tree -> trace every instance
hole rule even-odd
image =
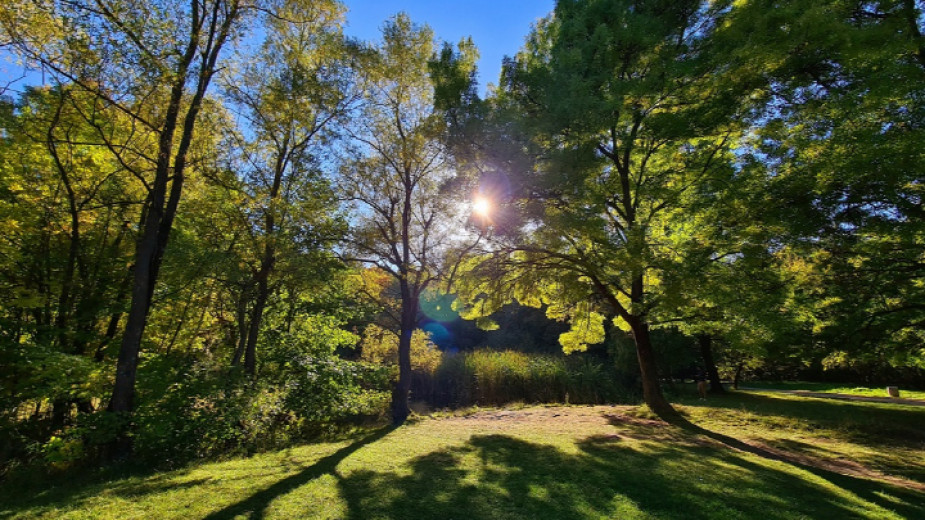
[[[243,218],[250,221],[250,239],[260,251],[250,280],[243,282],[254,298],[249,312],[241,312],[241,347],[235,352],[233,364],[237,364],[243,355],[245,371],[253,377],[256,372],[256,351],[264,311],[273,288],[273,279],[281,250],[304,255],[319,252],[323,243],[329,243],[336,231],[335,198],[321,169],[325,146],[330,146],[332,127],[356,99],[350,73],[350,57],[356,51],[349,48],[342,35],[343,7],[335,2],[291,2],[269,21],[267,38],[257,62],[246,56],[242,75],[228,77],[223,86],[247,123],[244,128],[231,130],[237,156],[233,166],[245,180],[244,191],[250,201]]]
[[[886,364],[922,366],[923,276],[922,168],[923,121],[921,86],[925,78],[925,45],[922,1],[890,0],[878,2],[774,2],[751,2],[734,10],[722,35],[737,77],[765,85],[756,97],[752,136],[742,147],[743,164],[761,182],[754,192],[764,195],[752,200],[763,226],[778,231],[767,247],[778,252],[788,285],[790,313],[804,316],[806,335],[814,340],[804,343],[807,357],[818,359],[832,354]]]
[[[99,131],[99,138],[124,167],[145,184],[147,191],[143,210],[144,218],[136,244],[130,305],[117,363],[116,376],[109,411],[126,414],[132,411],[139,354],[154,290],[183,191],[189,151],[197,126],[197,120],[225,44],[234,38],[251,6],[238,0],[175,2],[124,2],[117,0],[96,3],[70,2],[57,4],[17,2],[0,10],[0,23],[15,52],[52,73],[59,82],[68,82],[84,90],[130,118],[137,132],[115,136]]]
[[[463,220],[457,217],[462,208],[450,200],[448,187],[455,174],[447,166],[446,150],[441,141],[445,122],[433,108],[433,87],[428,74],[428,63],[435,48],[430,28],[415,26],[405,14],[399,14],[384,25],[382,43],[366,68],[368,74],[364,101],[349,130],[355,143],[341,169],[341,190],[353,208],[355,225],[347,238],[347,246],[357,261],[378,267],[395,279],[399,288],[400,311],[398,331],[399,376],[393,391],[392,414],[394,423],[401,424],[410,413],[408,401],[411,383],[411,340],[419,319],[418,305],[423,293],[438,281],[444,266],[441,256],[453,244],[470,237],[453,229],[453,223],[461,227]]]
[[[91,121],[108,126],[112,131],[127,130],[126,120],[116,116],[79,88],[29,88],[11,108],[16,109],[0,124],[4,137],[0,143],[0,193],[0,214],[5,225],[0,242],[0,255],[5,259],[0,282],[4,296],[0,302],[0,346],[11,369],[3,376],[17,399],[48,399],[52,404],[54,429],[67,424],[75,403],[83,412],[92,408],[91,400],[100,397],[100,385],[89,380],[103,381],[109,366],[101,366],[107,345],[116,333],[111,317],[120,315],[124,297],[125,273],[142,187],[132,179],[120,175],[122,168],[106,150],[94,144],[97,129]],[[30,364],[38,361],[45,369],[39,376]]]
[[[470,269],[475,276],[464,290],[470,316],[486,316],[511,299],[533,306],[548,305],[547,316],[571,321],[572,330],[559,337],[565,351],[582,350],[588,344],[604,341],[604,317],[611,317],[634,337],[646,402],[655,413],[670,419],[677,416],[661,392],[650,334],[654,310],[670,304],[672,274],[682,272],[683,248],[691,244],[690,233],[672,215],[693,206],[704,205],[734,174],[732,150],[740,129],[734,118],[740,91],[725,90],[711,53],[711,35],[723,18],[723,2],[558,1],[554,14],[536,27],[523,50],[505,65],[500,89],[490,102],[493,120],[480,161],[491,170],[510,172],[512,191],[506,210],[515,215],[496,228],[493,245]]]

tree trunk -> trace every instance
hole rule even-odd
[[[679,418],[678,413],[665,398],[660,386],[654,352],[651,343],[649,327],[643,320],[634,316],[629,322],[632,332],[636,348],[643,388],[643,396],[646,404],[656,415],[669,422],[673,422]]]
[[[256,297],[249,326],[248,335],[244,356],[244,362],[245,372],[253,378],[256,374],[256,347],[257,343],[264,310],[268,298],[269,290],[267,278],[269,273],[262,268],[257,280]]]
[[[183,54],[178,62],[158,141],[158,153],[154,179],[146,204],[147,212],[141,236],[137,244],[132,299],[118,360],[114,388],[108,409],[112,412],[131,413],[133,404],[136,377],[140,348],[156,280],[182,192],[187,155],[194,134],[195,124],[207,89],[214,73],[218,56],[239,13],[237,4],[230,5],[219,28],[214,22],[221,6],[215,4],[211,13],[213,22],[206,34],[207,43],[198,73],[195,92],[190,100],[181,124],[181,112],[191,65],[196,57],[201,41],[199,4],[194,1],[190,35]],[[130,446],[127,436],[121,436],[116,443],[117,455],[125,455]],[[174,139],[180,126],[179,140]]]
[[[70,239],[68,256],[63,275],[55,322],[55,327],[60,350],[69,350],[69,319],[70,315],[72,294],[74,287],[74,276],[81,248],[80,240],[81,236],[79,227],[80,219],[79,211],[75,193],[69,177],[67,169],[58,152],[54,132],[59,123],[64,105],[64,91],[62,90],[58,105],[51,124],[48,129],[46,145],[54,161],[55,166],[64,187],[67,200],[67,206],[70,219]]]
[[[738,390],[742,371],[744,367],[744,363],[740,362],[737,366],[734,376],[733,383],[733,388]]]
[[[658,375],[658,370],[648,325],[641,316],[631,313],[627,308],[623,306],[613,292],[597,276],[590,276],[599,294],[609,302],[614,310],[630,327],[636,348],[642,384],[644,401],[651,410],[661,418],[669,422],[681,422],[681,417],[665,398],[660,386]],[[631,290],[631,299],[638,304],[643,301],[644,289],[643,277],[637,274],[634,278]]]
[[[697,336],[701,355],[705,365],[710,386],[710,393],[721,395],[726,393],[721,383],[716,365],[713,357],[712,348],[712,337],[708,334],[702,334]]]
[[[111,314],[107,328],[102,340],[97,347],[94,357],[95,361],[102,362],[104,358],[104,349],[116,335],[118,331],[118,326],[123,314],[119,309],[125,300],[130,286],[134,278],[134,265],[129,267],[129,271],[120,284],[117,294],[115,298],[113,307],[118,309]]]
[[[235,349],[231,363],[231,366],[238,366],[241,362],[247,342],[248,334],[247,299],[247,295],[248,289],[242,288],[236,311],[236,316],[238,327],[236,341],[237,345]]]
[[[412,379],[411,356],[411,340],[417,321],[417,310],[418,302],[411,294],[410,289],[406,288],[406,283],[402,281],[402,307],[399,342],[398,346],[399,368],[399,377],[393,388],[391,405],[392,411],[393,425],[402,425],[410,414],[409,399]]]
[[[55,399],[52,404],[51,430],[55,432],[63,430],[69,421],[71,410],[71,401],[64,399]]]
[[[151,266],[157,244],[157,233],[161,207],[151,207],[149,211],[144,233],[136,246],[136,261],[134,267],[131,303],[117,361],[115,383],[108,410],[117,413],[126,413],[131,412],[134,398],[136,374],[140,348],[149,309],[149,297],[154,281],[151,277]]]
[[[247,344],[245,351],[245,372],[253,378],[256,374],[256,346],[263,315],[269,293],[269,277],[274,268],[276,258],[275,254],[274,235],[276,226],[275,205],[279,197],[282,179],[285,168],[288,145],[288,137],[277,155],[275,164],[273,181],[269,190],[270,200],[269,207],[264,208],[264,220],[266,236],[266,242],[260,268],[255,277],[257,294],[252,313]]]

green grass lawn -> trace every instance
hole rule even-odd
[[[837,393],[849,395],[854,395],[866,397],[889,397],[886,391],[886,387],[862,387],[848,384],[830,383],[792,382],[748,382],[741,384],[746,387],[769,389],[794,390],[801,390],[824,393]],[[920,391],[908,390],[900,387],[900,398],[919,399],[925,400],[925,391]]]
[[[683,429],[663,424],[636,407],[528,407],[520,409],[481,411],[470,415],[420,419],[396,430],[385,429],[337,442],[313,444],[247,458],[203,464],[177,471],[121,474],[114,470],[42,480],[15,479],[0,486],[0,518],[256,518],[437,519],[708,518],[778,519],[801,518],[925,518],[925,408],[850,402],[813,400],[772,393],[738,393],[705,401],[682,397],[679,407],[699,429]]]

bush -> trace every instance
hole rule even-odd
[[[134,436],[135,453],[141,459],[170,465],[196,459],[236,453],[250,453],[284,446],[296,440],[309,438],[358,416],[377,416],[385,411],[388,399],[387,369],[334,358],[316,358],[305,356],[291,363],[274,377],[252,381],[236,370],[214,370],[202,369],[191,371],[181,382],[170,385],[160,398],[141,403],[135,415]]]

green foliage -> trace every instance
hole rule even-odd
[[[432,31],[400,14],[384,24],[381,42],[369,45],[344,38],[345,6],[333,0],[195,3],[228,30],[188,41],[194,8],[171,1],[31,2],[16,0],[0,5],[0,42],[29,66],[40,65],[55,84],[27,89],[17,98],[0,100],[0,459],[37,459],[62,468],[103,453],[123,428],[131,429],[139,457],[172,462],[270,448],[382,410],[397,360],[414,370],[415,396],[442,405],[562,401],[596,403],[634,399],[640,381],[655,412],[660,378],[679,377],[698,361],[691,337],[715,336],[722,375],[922,381],[925,356],[925,213],[924,4],[917,0],[848,1],[840,0],[563,0],[533,28],[520,52],[505,62],[499,85],[484,101],[476,94],[476,47],[471,38],[440,46]],[[104,413],[116,377],[115,362],[130,301],[151,303],[145,314],[135,417]],[[582,352],[597,344],[611,356],[605,365],[591,357],[530,356],[508,350],[444,356],[417,328],[423,315],[448,323],[458,312],[485,330],[450,323],[462,351],[477,345],[528,352]],[[491,217],[465,219],[473,189],[493,202]],[[151,260],[152,288],[147,295],[133,294],[135,267]],[[153,257],[132,258],[147,223],[156,240]],[[451,282],[461,301],[431,291]],[[265,37],[256,48],[245,31]],[[364,330],[362,355],[352,352]]]
[[[63,439],[53,435],[46,444],[42,446],[41,451],[44,459],[52,468],[59,469],[64,469],[69,467],[73,463],[81,461],[86,456],[83,445],[79,439],[73,438]]]
[[[361,345],[363,360],[370,363],[389,366],[396,370],[399,362],[398,345],[398,336],[393,332],[384,329],[375,324],[371,324],[366,327]],[[412,333],[410,349],[411,357],[411,365],[413,370],[433,373],[441,363],[443,354],[431,340],[425,331],[418,329]]]
[[[388,367],[377,364],[358,363],[341,360],[334,358],[322,359],[307,357],[298,360],[292,379],[285,383],[288,390],[284,403],[288,409],[292,410],[314,427],[356,416],[376,416],[382,413],[388,403],[389,395],[385,390],[390,386],[390,371]]]
[[[231,453],[262,451],[314,436],[357,416],[379,416],[388,400],[387,369],[332,358],[303,356],[294,360],[286,369],[256,382],[251,381],[238,370],[218,369],[201,366],[185,372],[161,394],[142,403],[135,415],[134,438],[137,456],[153,462],[173,464]]]
[[[808,341],[789,338],[803,350],[803,358],[816,362],[834,354],[861,362],[899,366],[921,366],[921,355],[923,220],[921,205],[922,146],[924,142],[921,82],[925,81],[921,2],[903,1],[860,3],[830,1],[769,3],[760,1],[738,4],[719,36],[729,48],[732,72],[743,82],[764,86],[755,91],[753,130],[742,146],[744,171],[757,180],[750,203],[764,228],[775,231],[767,246],[780,252],[785,306]]]
[[[443,361],[432,376],[433,380],[425,387],[432,389],[433,395],[415,395],[414,399],[423,399],[436,406],[504,405],[515,402],[592,404],[626,402],[637,400],[636,391],[621,385],[611,368],[594,359],[576,356],[568,357],[532,354],[513,351],[476,350],[476,351],[445,356]]]

